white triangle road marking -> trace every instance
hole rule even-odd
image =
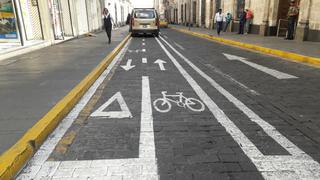
[[[121,96],[121,92],[118,92],[113,96],[106,102],[101,106],[94,112],[91,115],[91,117],[98,117],[115,118],[132,118],[132,115],[122,95]],[[116,99],[119,104],[121,109],[121,111],[107,111],[109,112],[104,111],[107,107],[115,101]]]

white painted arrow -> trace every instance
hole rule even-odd
[[[132,59],[128,59],[128,60],[126,64],[127,65],[122,65],[121,67],[127,71],[135,67],[135,65],[131,65],[132,61]]]
[[[278,79],[291,79],[298,78],[298,77],[285,73],[278,71],[274,69],[268,68],[258,64],[252,63],[254,62],[247,61],[247,59],[242,57],[225,53],[222,54],[228,59],[231,60],[236,60],[246,64],[254,68],[270,75],[277,78]]]
[[[166,70],[164,66],[164,63],[166,63],[166,61],[159,59],[157,59],[154,63],[159,65],[159,67],[161,71],[165,71]]]

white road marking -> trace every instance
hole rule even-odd
[[[207,68],[208,67],[218,74],[219,74],[227,79],[237,85],[241,88],[245,90],[247,92],[253,95],[258,96],[261,94],[256,91],[251,89],[245,85],[235,79],[229,75],[224,73],[217,68],[210,64],[206,64]]]
[[[185,50],[185,48],[181,45],[175,42],[174,43],[175,45],[182,50]]]
[[[142,63],[146,63],[145,64],[147,63],[147,58],[142,58]]]
[[[146,49],[142,49],[142,52],[146,52]]]
[[[165,71],[166,70],[164,66],[164,63],[166,63],[166,61],[159,59],[157,59],[154,63],[159,65],[159,67],[161,71]]]
[[[142,43],[142,46],[145,46],[145,43]]]
[[[132,118],[132,115],[121,93],[122,92],[118,92],[113,96],[101,106],[95,111],[89,116],[95,117],[108,118]],[[104,111],[107,107],[115,101],[116,99],[118,103],[119,103],[121,111],[107,111],[109,112]]]
[[[142,41],[144,42],[145,40],[143,37]]]
[[[127,49],[129,42],[125,47],[103,73],[94,84],[81,99],[80,101],[64,119],[39,149],[18,176],[16,180],[43,179],[58,179],[62,180],[69,179],[121,179],[123,178],[157,180],[159,179],[157,163],[155,155],[155,149],[152,112],[151,104],[149,80],[148,77],[142,77],[142,86],[143,90],[142,95],[142,102],[141,121],[139,154],[139,158],[123,159],[98,160],[76,161],[46,161],[58,143],[94,94],[97,89],[107,76],[116,63],[123,57],[124,53]]]
[[[125,64],[127,65],[122,65],[121,67],[125,70],[127,71],[135,67],[135,65],[131,65],[132,61],[132,59],[128,59],[127,63]]]
[[[298,78],[298,77],[285,73],[269,68],[263,66],[246,60],[246,58],[241,57],[225,53],[222,54],[228,59],[231,60],[236,60],[246,64],[254,68],[272,76],[277,78],[278,79],[294,79]]]
[[[167,39],[169,38],[165,35],[162,36]]]
[[[183,95],[183,92],[178,92],[174,95],[167,95],[167,91],[163,91],[161,92],[163,97],[161,98],[156,99],[153,103],[154,107],[157,111],[162,113],[166,113],[170,111],[172,106],[171,103],[174,103],[179,107],[187,108],[195,112],[201,112],[205,110],[205,107],[203,103],[199,100],[195,98],[188,98]]]
[[[165,40],[161,38],[174,52],[205,79],[215,88],[239,109],[250,118],[249,119],[259,125],[266,133],[291,154],[292,155],[264,155],[259,150],[241,131],[225,114],[196,82],[185,70],[157,38],[156,39],[165,52],[201,99],[208,107],[219,123],[225,127],[227,131],[239,145],[239,146],[255,165],[265,179],[281,179],[285,178],[290,179],[311,179],[313,180],[320,179],[320,165],[311,157],[286,138],[271,125],[256,114],[239,100],[232,95],[196,66],[189,60],[174,48]]]

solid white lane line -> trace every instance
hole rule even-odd
[[[94,84],[90,88],[75,107],[73,109],[64,119],[39,149],[18,176],[16,180],[37,179],[96,179],[94,178],[101,179],[147,179],[158,180],[159,178],[155,156],[153,125],[152,110],[148,105],[149,103],[151,107],[149,84],[148,78],[144,77],[142,81],[142,88],[145,89],[142,97],[143,107],[146,113],[142,112],[141,115],[141,123],[140,142],[142,146],[138,148],[142,155],[139,154],[139,158],[121,159],[90,160],[78,161],[46,161],[58,143],[86,105],[117,62],[121,60],[125,54],[124,52],[128,49],[129,42],[111,63]]]
[[[185,48],[181,45],[175,42],[174,43],[175,45],[182,50],[185,50]]]
[[[152,108],[151,97],[149,81],[149,77],[147,76],[143,76],[142,79],[142,94],[141,115],[141,120],[140,135],[139,154],[139,158],[151,158],[155,159],[156,158],[155,151],[155,143],[154,138],[153,121]]]
[[[319,179],[320,177],[320,167],[319,163],[315,161],[308,155],[286,138],[271,125],[262,119],[244,104],[232,95],[197,67],[189,60],[169,44],[167,41],[160,37],[170,48],[190,66],[211,84],[215,88],[239,109],[245,114],[246,114],[251,121],[255,122],[271,137],[280,145],[289,152],[292,156],[280,156],[282,155],[274,156],[270,155],[265,157],[256,147],[241,131],[224,113],[201,88],[196,82],[184,69],[158,39],[156,39],[162,48],[191,86],[220,123],[225,127],[227,131],[239,145],[244,152],[251,160],[266,179],[278,179],[286,175],[289,177],[298,177],[303,178],[307,177],[310,179]],[[296,159],[304,159],[304,161],[296,161]],[[314,173],[315,170],[319,173]],[[274,168],[276,166],[279,168]]]
[[[146,64],[147,62],[147,58],[142,58],[142,63]]]
[[[245,58],[229,54],[225,53],[222,54],[228,59],[231,60],[236,60],[246,64],[254,68],[272,76],[278,79],[294,79],[298,78],[298,77],[285,73],[281,72],[277,70],[266,67],[263,66],[249,61]]]

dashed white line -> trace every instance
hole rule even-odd
[[[142,43],[142,46],[145,46],[145,43]]]
[[[142,63],[146,64],[147,62],[147,58],[142,58]]]
[[[303,179],[307,178],[316,180],[320,178],[320,165],[308,155],[286,138],[271,125],[262,119],[244,104],[232,95],[197,67],[189,60],[169,44],[167,41],[160,37],[174,52],[205,79],[215,88],[239,109],[245,114],[247,115],[250,120],[258,124],[266,133],[291,154],[290,156],[282,155],[271,156],[273,155],[264,156],[259,150],[224,113],[197,83],[185,70],[173,56],[158,39],[156,39],[159,44],[178,69],[200,98],[208,107],[219,123],[225,127],[227,131],[239,145],[239,146],[250,159],[260,172],[265,179],[281,179],[285,177]]]
[[[206,64],[207,68],[208,67],[218,74],[219,74],[227,79],[237,85],[243,89],[247,92],[253,95],[258,96],[261,94],[256,91],[251,89],[245,85],[240,82],[236,80],[232,77],[229,75],[224,73],[217,68],[210,64]]]
[[[182,50],[185,50],[185,48],[181,45],[175,42],[174,43],[175,45]]]
[[[146,52],[146,49],[142,49],[142,52]]]

